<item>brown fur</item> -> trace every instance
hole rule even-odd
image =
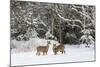
[[[41,51],[43,54],[43,55],[47,55],[48,50],[49,46],[49,45],[45,46],[39,46],[37,47],[37,51],[36,55],[40,55]]]
[[[65,52],[64,47],[65,49],[64,45],[58,45],[57,47],[55,43],[53,46],[53,51],[56,56],[57,52],[62,52],[60,53],[65,54]]]

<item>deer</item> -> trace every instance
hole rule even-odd
[[[37,54],[39,56],[42,51],[43,55],[47,55],[47,54],[49,47],[50,41],[49,43],[48,41],[46,46],[39,46],[36,48],[37,50],[36,56]]]
[[[65,49],[64,45],[60,44],[61,45],[56,46],[56,44],[53,44],[53,51],[55,55],[59,52],[62,52],[60,53],[65,54],[65,50],[63,49]]]

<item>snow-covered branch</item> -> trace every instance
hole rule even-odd
[[[77,27],[81,29],[82,31],[82,29],[79,25],[75,25],[75,24],[71,26],[76,27]]]
[[[84,16],[88,18],[88,20],[89,18],[92,23],[96,22],[87,14],[79,11],[78,11],[74,5],[73,4],[73,8],[72,9]]]
[[[79,22],[83,27],[83,25],[81,21],[77,19],[73,20],[72,20],[62,17],[59,13],[56,15],[60,16],[58,17],[65,21],[71,21],[75,23],[75,22]],[[76,26],[80,28],[81,29],[83,29],[79,26],[74,24],[71,26]],[[69,22],[68,25],[71,25]]]
[[[59,14],[57,14],[62,20],[67,21],[76,21],[81,23],[81,21],[76,19],[77,20],[71,20],[63,17]]]

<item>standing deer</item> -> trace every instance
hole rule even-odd
[[[56,56],[57,52],[61,52],[63,54],[64,53],[65,55],[65,52],[64,47],[65,49],[64,45],[58,45],[57,47],[55,43],[53,46],[53,51]]]
[[[43,55],[47,55],[47,54],[49,47],[50,42],[47,42],[47,46],[39,46],[37,47],[37,51],[36,55],[40,55],[41,51],[43,54]]]

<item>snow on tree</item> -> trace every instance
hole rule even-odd
[[[41,24],[46,27],[46,24],[40,19],[40,15],[38,15],[38,17],[34,19],[33,20],[33,24]]]
[[[90,42],[94,43],[94,41],[93,37],[89,34],[94,31],[94,29],[90,29],[89,26],[89,25],[93,24],[94,26],[95,22],[94,24],[95,20],[94,21],[95,17],[94,16],[96,15],[91,16],[91,14],[89,16],[89,12],[87,10],[91,8],[90,6],[83,6],[79,7],[78,5],[78,7],[74,5],[71,6],[71,9],[75,11],[83,17],[83,20],[77,19],[72,19],[64,18],[64,17],[60,15],[59,10],[57,8],[59,8],[58,4],[56,8],[57,9],[55,10],[59,18],[60,18],[65,21],[67,21],[68,25],[72,26],[72,28],[75,26],[81,29],[83,33],[84,34],[80,37],[85,37],[83,36],[87,35],[87,39],[88,38]],[[79,23],[83,26],[82,27],[76,24],[74,23]],[[94,11],[94,7],[92,11],[94,12],[92,13],[93,15],[95,11]],[[81,10],[80,12],[77,8],[80,8]],[[87,45],[89,44],[87,42],[89,41],[86,40]],[[71,23],[72,21],[72,25]],[[91,37],[91,41],[90,39]],[[87,12],[86,13],[86,11],[87,11]],[[87,22],[89,23],[86,23]],[[89,29],[86,29],[87,28]],[[84,40],[84,39],[83,38],[83,40]]]
[[[11,1],[12,5],[11,3],[11,30],[14,30],[14,32],[12,32],[12,37],[16,35],[15,40],[18,36],[22,35],[23,37],[27,37],[31,38],[31,36],[34,37],[45,38],[46,35],[46,38],[52,37],[50,38],[56,37],[56,40],[65,44],[68,43],[70,43],[71,42],[67,40],[69,40],[73,41],[73,43],[74,45],[76,41],[78,45],[79,44],[79,40],[80,40],[82,36],[86,35],[88,31],[88,35],[93,37],[95,41],[95,7],[93,6],[87,5],[83,5],[67,4],[68,5],[63,4],[59,4],[53,3],[55,4],[50,3],[46,4],[47,3],[39,3],[25,2],[15,1]],[[67,33],[69,34],[71,35],[67,35]],[[28,31],[33,30],[30,32]],[[50,26],[50,31],[49,29]],[[68,38],[69,36],[69,39]]]
[[[51,39],[57,40],[57,39],[54,35],[50,33],[50,29],[46,32],[45,37],[46,35],[46,39],[50,39],[53,40]]]
[[[94,38],[92,36],[88,35],[84,35],[79,39],[83,42],[81,43],[93,44],[94,44]]]
[[[38,34],[35,29],[29,28],[28,29],[25,35],[23,36],[30,38],[34,38],[38,37]]]
[[[91,34],[93,30],[87,29],[83,30],[82,31],[83,34],[80,39],[81,44],[86,44],[86,47],[90,47],[88,46],[93,45],[95,44],[95,38],[94,40],[93,36],[89,35]]]

